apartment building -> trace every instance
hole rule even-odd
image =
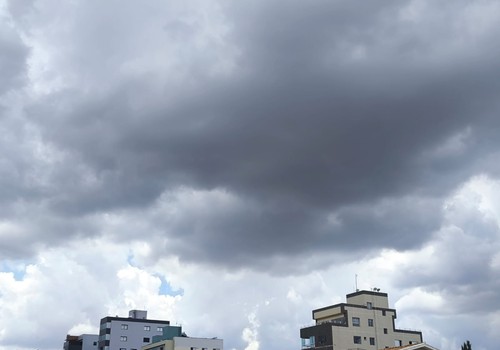
[[[81,334],[83,335],[75,336],[71,335],[67,335],[63,347],[64,350],[98,350],[98,334]]]
[[[151,344],[143,346],[141,350],[223,350],[223,340],[216,338],[209,338],[189,337],[184,333],[182,331],[181,326],[167,326],[163,328],[163,335],[153,337],[153,341]]]
[[[302,342],[302,349],[340,350],[357,349],[373,350],[387,348],[412,346],[423,343],[422,333],[420,331],[399,329],[395,327],[396,310],[389,307],[388,295],[376,289],[372,291],[357,291],[346,296],[346,303],[337,304],[318,309],[312,311],[312,316],[316,325],[300,329],[300,335]],[[417,345],[416,349],[420,349]]]
[[[154,336],[158,336],[163,334],[163,327],[169,326],[170,322],[165,320],[153,320],[147,319],[147,311],[141,310],[130,310],[128,318],[124,317],[113,317],[109,316],[102,318],[100,322],[99,339],[99,350],[139,350],[145,345],[151,343]]]

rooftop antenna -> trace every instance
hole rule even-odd
[[[357,293],[359,291],[358,286],[358,276],[359,275],[355,274],[355,288]]]

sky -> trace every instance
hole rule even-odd
[[[223,338],[225,350],[284,350],[300,348],[299,328],[312,325],[311,310],[345,301],[345,295],[358,289],[381,288],[398,314],[397,327],[422,330],[424,341],[442,350],[456,350],[468,339],[475,350],[498,349],[500,320],[500,141],[500,2],[493,0],[316,0],[312,1],[274,0],[230,1],[0,0],[0,350],[60,349],[67,334],[97,333],[102,316],[127,316],[130,309],[147,309],[149,318],[171,320],[191,336]]]

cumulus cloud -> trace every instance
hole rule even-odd
[[[222,314],[236,307],[242,312],[226,329],[230,348],[281,348],[269,331],[282,333],[287,345],[294,344],[293,329],[308,320],[310,309],[341,301],[357,273],[364,288],[385,285],[391,288],[397,305],[409,315],[405,322],[420,324],[443,349],[454,348],[464,329],[450,321],[450,327],[439,326],[438,320],[457,315],[467,324],[479,314],[497,324],[498,313],[490,307],[498,303],[499,235],[498,94],[500,87],[496,20],[500,7],[495,1],[347,1],[253,1],[249,3],[182,1],[117,2],[74,1],[55,4],[46,0],[14,1],[0,1],[0,245],[0,302],[9,317],[19,314],[16,326],[33,326],[41,349],[54,347],[54,334],[93,329],[95,320],[108,314],[126,314],[128,308],[148,307],[155,316],[176,319],[197,333],[218,334],[211,317],[224,324]],[[18,338],[19,332],[1,319],[0,347],[35,347],[34,338]],[[58,312],[56,321],[46,316],[58,301],[73,313]],[[477,339],[479,349],[497,340],[492,330],[487,340]],[[42,314],[38,321],[28,318],[28,309]],[[103,285],[102,296],[88,286]],[[215,308],[221,298],[230,306]],[[262,290],[249,293],[249,284]],[[275,313],[284,317],[273,323]],[[423,311],[432,314],[426,322]]]

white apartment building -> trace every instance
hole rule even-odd
[[[151,343],[154,336],[158,336],[163,334],[163,327],[168,326],[171,322],[163,320],[151,320],[147,319],[147,311],[141,310],[130,310],[128,318],[124,317],[113,317],[109,316],[102,318],[100,322],[99,341],[98,346],[99,350],[139,350],[145,345]]]
[[[64,350],[98,350],[98,334],[83,334],[78,336],[67,335],[63,347]]]
[[[182,332],[181,326],[167,326],[163,328],[163,336],[155,336],[152,343],[142,347],[142,350],[223,350],[223,340],[216,337],[212,338],[189,337]]]
[[[142,350],[223,350],[223,340],[215,338],[205,338],[183,337],[173,337],[172,339],[159,341],[142,347]]]
[[[312,311],[312,316],[315,321],[315,325],[300,329],[300,335],[302,342],[302,349],[319,350],[347,350],[354,349],[373,350],[386,348],[411,346],[407,349],[421,349],[412,346],[423,342],[421,331],[397,329],[395,325],[396,310],[389,307],[388,294],[377,291],[359,291],[346,295],[346,302],[318,309]],[[425,349],[435,349],[430,346]]]

